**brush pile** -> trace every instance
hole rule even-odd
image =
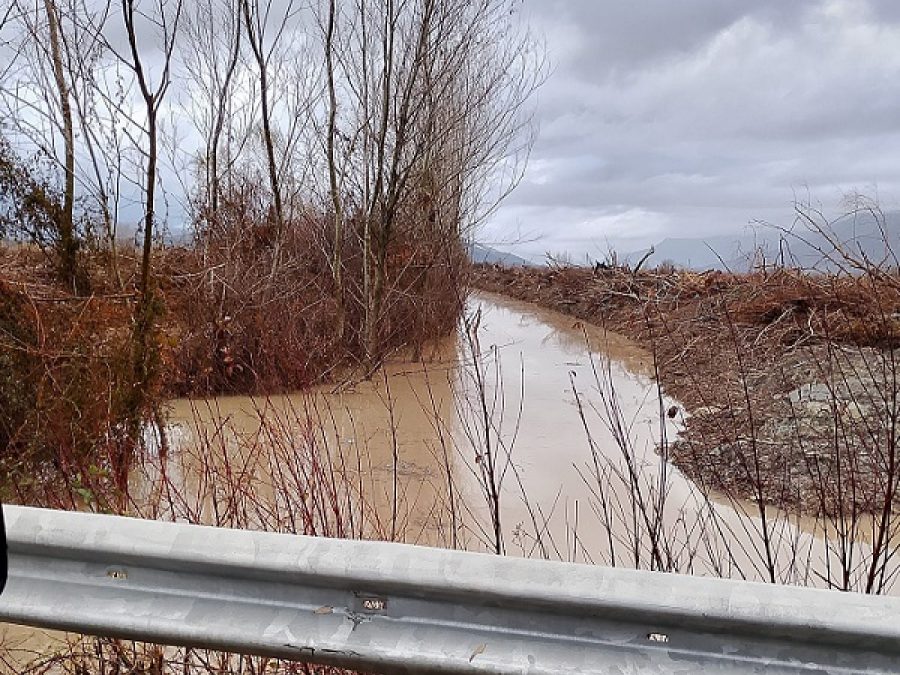
[[[482,265],[476,268],[472,282],[479,288],[540,304],[627,335],[653,353],[660,384],[686,407],[684,433],[667,451],[674,462],[699,485],[804,513],[838,516],[850,510],[872,512],[895,508],[900,456],[900,375],[897,350],[900,345],[900,275],[874,266],[860,274],[810,272],[785,268],[743,274],[650,269],[636,272],[622,267],[595,269],[577,267],[515,268]]]

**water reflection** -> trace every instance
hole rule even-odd
[[[790,517],[769,507],[763,515],[754,505],[702,492],[665,458],[667,443],[677,435],[681,407],[660,392],[652,377],[652,358],[628,340],[556,313],[480,293],[471,297],[460,334],[437,345],[426,361],[390,363],[370,380],[293,395],[266,398],[224,397],[206,401],[173,401],[170,412],[168,460],[138,478],[145,499],[191,520],[335,536],[355,536],[567,560],[826,586],[850,566],[865,574],[866,544],[858,543],[849,558],[835,565],[842,542],[825,538],[822,522]]]

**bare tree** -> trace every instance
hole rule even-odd
[[[150,281],[152,248],[156,213],[155,204],[159,151],[159,114],[162,103],[171,83],[171,68],[177,30],[182,10],[182,0],[157,0],[152,16],[137,11],[137,0],[121,0],[122,13],[129,49],[128,55],[121,56],[122,61],[133,71],[144,108],[145,120],[144,132],[148,146],[141,151],[145,159],[143,236],[142,256],[139,281],[139,290],[142,304],[148,305],[151,294]],[[151,80],[139,47],[137,23],[143,16],[155,28],[162,45],[163,62],[161,71],[155,84]]]
[[[334,223],[332,268],[337,306],[337,332],[342,338],[345,330],[345,311],[342,267],[343,269],[343,224],[344,216],[343,201],[340,188],[336,152],[338,106],[336,93],[335,52],[336,0],[328,0],[327,26],[325,32],[325,53],[328,99],[328,120],[326,140],[326,149],[329,180],[329,187]]]
[[[135,443],[139,435],[141,417],[146,401],[152,376],[153,351],[151,345],[151,337],[158,311],[152,276],[152,252],[156,221],[156,192],[158,177],[159,145],[159,112],[171,82],[171,72],[177,32],[183,9],[182,0],[156,0],[150,12],[137,8],[138,0],[121,0],[121,7],[128,48],[126,53],[115,52],[122,63],[130,69],[136,81],[138,94],[143,105],[141,130],[146,139],[147,146],[139,145],[137,149],[143,159],[143,241],[138,286],[139,297],[135,312],[132,346],[132,388],[126,396],[125,408],[128,442]],[[145,63],[146,59],[139,44],[139,34],[145,35],[153,32],[161,45],[162,62],[155,84]],[[117,470],[124,472],[127,465],[125,461],[120,461]]]
[[[44,14],[48,16],[49,41],[39,40],[39,50],[53,75],[35,79],[43,91],[57,90],[57,100],[47,107],[47,115],[63,139],[63,157],[60,161],[64,172],[66,225],[69,221],[69,204],[79,201],[85,205],[82,211],[90,221],[84,228],[93,242],[95,219],[99,215],[103,236],[109,251],[112,270],[120,288],[124,287],[119,267],[116,243],[120,194],[124,169],[126,136],[122,128],[123,119],[131,122],[127,102],[131,94],[130,88],[121,81],[104,35],[111,10],[110,1],[94,2],[87,0],[51,0],[44,3]],[[74,244],[80,246],[82,234],[73,222]],[[31,30],[32,37],[40,37],[40,31]],[[26,133],[34,142],[36,136]]]
[[[55,0],[44,0],[49,36],[49,51],[59,102],[62,125],[64,149],[64,196],[63,211],[58,225],[60,238],[60,254],[61,274],[68,284],[77,290],[77,264],[78,242],[75,235],[74,222],[75,176],[75,148],[73,116],[70,101],[68,84],[65,76],[61,43],[58,12]]]
[[[341,3],[329,2],[322,9],[329,104],[325,148],[332,208],[336,221],[336,248],[340,246],[340,223],[351,209],[362,220],[364,340],[370,358],[376,358],[379,327],[388,291],[388,253],[401,222],[421,220],[457,239],[478,220],[479,207],[484,205],[485,184],[494,179],[505,187],[495,191],[499,200],[520,170],[506,163],[530,144],[530,128],[525,104],[542,77],[542,63],[530,37],[514,24],[515,4],[505,0],[388,0],[381,2],[358,0],[340,12]],[[336,156],[337,139],[342,139],[349,160]],[[502,163],[508,173],[507,181],[495,171]],[[335,248],[334,266],[339,268],[340,252]]]
[[[60,203],[48,225],[57,261],[58,274],[63,282],[77,294],[88,291],[88,278],[79,264],[79,250],[83,242],[76,223],[75,209],[77,181],[75,115],[73,110],[72,89],[84,84],[73,66],[91,48],[80,45],[69,33],[76,31],[83,19],[69,6],[60,6],[57,0],[44,0],[32,7],[16,2],[15,20],[21,29],[20,67],[13,71],[11,67],[3,72],[14,74],[9,85],[1,87],[5,92],[4,102],[17,135],[28,140],[42,156],[57,164],[61,175],[62,188]]]
[[[103,237],[110,255],[111,269],[121,291],[125,289],[119,264],[117,241],[120,200],[126,139],[121,130],[125,100],[129,93],[115,81],[98,74],[110,63],[110,53],[104,34],[112,7],[109,0],[96,4],[87,0],[66,0],[64,5],[68,28],[62,32],[68,78],[71,84],[69,93],[77,122],[80,158],[76,155],[76,175],[79,191],[92,201],[101,220]],[[79,169],[79,162],[85,165]]]
[[[257,71],[262,129],[262,139],[265,150],[269,180],[273,203],[273,215],[277,237],[282,237],[285,220],[284,208],[276,154],[273,124],[272,98],[273,94],[270,90],[270,70],[273,60],[277,55],[281,40],[297,12],[293,0],[289,0],[274,30],[274,34],[267,45],[266,40],[272,9],[272,0],[266,0],[264,4],[257,0],[240,0],[248,43],[251,50]]]
[[[229,115],[236,80],[239,76],[242,39],[241,4],[239,0],[199,0],[185,17],[184,30],[187,40],[182,50],[182,60],[192,84],[189,94],[192,104],[192,121],[203,136],[204,146],[201,150],[204,180],[204,201],[210,217],[214,219],[219,208],[223,167],[220,162],[220,152],[226,127],[230,124]]]

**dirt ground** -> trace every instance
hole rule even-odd
[[[649,270],[637,273],[624,268],[596,269],[574,267],[522,268],[482,265],[476,268],[472,283],[478,288],[546,306],[626,335],[654,354],[658,381],[667,393],[681,402],[684,410],[670,411],[683,417],[686,432],[667,449],[672,461],[699,485],[739,499],[748,499],[807,514],[879,513],[895,508],[900,420],[900,371],[896,349],[900,344],[900,284],[898,278],[881,275],[837,276],[784,269],[746,274]]]

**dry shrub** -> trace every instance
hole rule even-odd
[[[52,490],[56,482],[76,483],[82,479],[75,467],[92,467],[95,474],[114,475],[125,458],[122,454],[121,404],[128,387],[129,319],[131,310],[128,302],[91,297],[80,299],[60,293],[55,287],[12,283],[0,280],[0,442],[2,467],[13,480],[5,489],[16,491],[18,501],[34,501],[34,491]]]
[[[849,345],[891,348],[900,344],[900,326],[896,319],[900,306],[899,278],[893,281],[868,275],[818,274],[789,269],[781,269],[772,274],[754,273],[737,277],[730,291],[735,319],[740,323],[763,326],[786,321],[796,328],[783,336],[788,341],[811,335],[827,336],[829,340]]]
[[[168,383],[170,392],[177,395],[224,393],[267,393],[296,390],[334,375],[337,369],[364,365],[367,371],[393,351],[409,347],[416,353],[425,343],[452,332],[461,311],[466,260],[459,239],[441,235],[416,224],[404,223],[396,229],[387,253],[387,277],[385,297],[377,323],[376,353],[367,353],[364,334],[367,293],[364,277],[361,218],[349,219],[342,248],[344,331],[339,330],[339,305],[332,272],[333,226],[327,217],[312,211],[300,212],[279,236],[252,188],[233,201],[225,201],[217,214],[200,223],[193,247],[163,251],[159,265],[172,330],[172,360],[175,372]]]
[[[705,272],[648,270],[636,273],[624,268],[604,269],[599,272],[579,267],[553,269],[509,268],[493,265],[476,266],[476,284],[488,290],[497,290],[518,298],[551,306],[588,320],[597,320],[598,315],[640,330],[649,326],[661,334],[673,329],[683,334],[705,334],[703,322],[733,321],[737,329],[753,332],[754,339],[760,329],[773,327],[783,345],[791,345],[806,339],[826,340],[848,345],[886,348],[900,345],[900,275],[855,275],[813,272],[784,268],[769,272],[732,273],[712,270]]]
[[[0,351],[0,406],[5,411],[0,420],[0,447],[9,449],[13,440],[19,436],[26,419],[36,403],[36,393],[30,383],[37,374],[37,360],[28,352],[27,345],[36,343],[35,327],[29,316],[32,309],[22,293],[16,293],[8,284],[0,282],[0,334],[3,340],[3,347]]]
[[[468,260],[462,241],[453,234],[434,231],[431,227],[410,217],[399,225],[395,244],[389,249],[387,292],[380,331],[380,341],[386,353],[409,346],[418,354],[424,345],[433,340],[450,334],[454,331],[463,312],[465,289],[468,277]],[[360,305],[357,310],[361,314],[364,309]]]

